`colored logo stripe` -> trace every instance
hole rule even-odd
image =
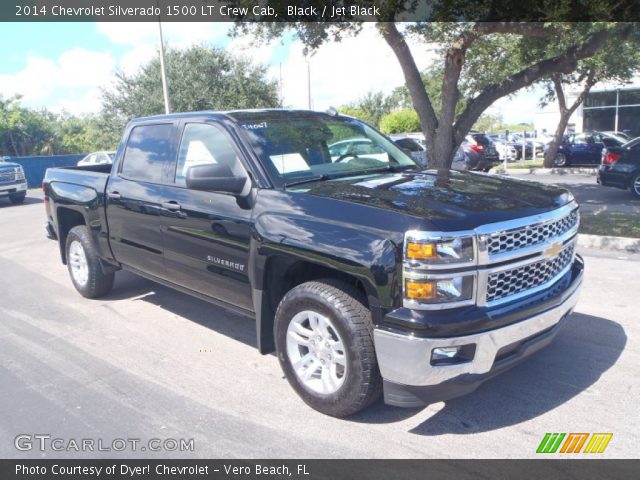
[[[592,436],[583,453],[603,453],[609,442],[613,434],[611,433],[594,433]]]
[[[538,447],[536,453],[550,454],[557,453],[590,453],[592,454],[603,453],[608,445],[613,435],[612,433],[572,433],[568,434],[562,433],[546,433],[543,438]]]
[[[559,446],[565,436],[565,433],[546,433],[536,452],[539,453],[555,453]]]
[[[589,437],[589,433],[572,433],[568,435],[568,436],[559,453],[579,453],[588,437]]]

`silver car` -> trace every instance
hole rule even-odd
[[[77,166],[84,166],[106,164],[112,164],[115,157],[116,152],[110,151],[102,151],[89,154],[82,159],[77,163]]]

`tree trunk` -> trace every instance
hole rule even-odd
[[[548,146],[544,156],[544,162],[543,164],[545,168],[550,168],[554,166],[558,148],[562,141],[563,136],[569,121],[572,115],[583,102],[596,81],[595,74],[595,69],[591,68],[588,73],[583,90],[582,91],[571,106],[567,108],[565,95],[562,83],[562,75],[559,73],[553,75],[552,78],[559,106],[560,116],[560,120],[556,129],[553,139]]]
[[[565,109],[560,112],[560,120],[558,124],[552,140],[549,144],[544,155],[544,168],[550,168],[554,165],[559,145],[562,143],[562,139],[570,118],[573,112]]]

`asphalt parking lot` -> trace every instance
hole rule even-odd
[[[549,174],[509,173],[507,174],[516,178],[559,185],[570,190],[580,204],[582,211],[597,214],[607,211],[640,214],[640,200],[636,199],[629,191],[611,187],[605,187],[598,184],[594,174],[580,173]]]
[[[419,409],[397,409],[379,403],[351,419],[339,420],[321,415],[305,405],[287,385],[274,355],[262,356],[255,351],[254,322],[127,273],[118,273],[114,290],[104,299],[89,301],[76,293],[60,260],[56,243],[44,238],[44,210],[37,191],[31,191],[25,205],[13,206],[0,199],[0,408],[0,458],[115,458],[119,457],[296,458],[358,457],[469,458],[536,457],[535,450],[546,432],[613,432],[613,437],[604,455],[608,458],[636,458],[640,437],[637,427],[640,386],[636,379],[640,360],[640,327],[638,323],[639,256],[584,251],[587,269],[582,295],[574,315],[552,345],[516,368],[491,381],[469,396]],[[16,450],[13,439],[20,434],[44,434],[63,439],[103,439],[107,445],[115,438],[195,439],[193,452],[97,452]]]

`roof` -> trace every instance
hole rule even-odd
[[[170,120],[188,118],[200,118],[205,117],[221,119],[224,118],[230,118],[237,120],[250,117],[252,118],[286,116],[290,117],[292,116],[299,117],[318,116],[331,117],[335,116],[325,112],[311,110],[295,109],[247,109],[243,110],[211,111],[182,112],[144,117],[136,118],[132,121],[141,122],[159,120]],[[337,115],[343,117],[347,117],[344,115]]]

